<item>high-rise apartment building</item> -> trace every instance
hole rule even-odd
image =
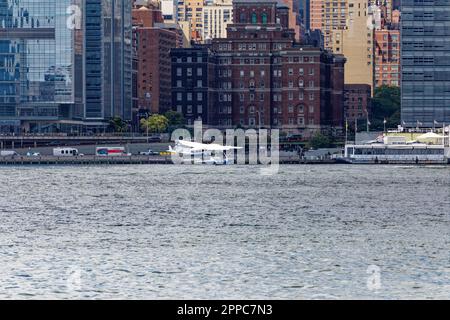
[[[213,0],[215,1],[209,2],[203,7],[203,16],[201,34],[202,39],[205,41],[216,38],[226,38],[227,34],[227,28],[230,23],[232,23],[233,13],[233,9],[232,0]]]
[[[383,85],[394,86],[400,86],[400,31],[393,29],[382,29],[380,30],[375,30],[374,40],[375,44],[375,86],[379,87]]]
[[[190,22],[191,31],[191,39],[198,42],[202,40],[201,37],[203,25],[202,21],[203,19],[202,15],[205,2],[204,0],[177,0],[177,4],[178,22]]]
[[[141,113],[145,112],[149,114],[163,113],[171,109],[171,69],[170,50],[179,46],[182,42],[179,29],[170,24],[163,24],[163,15],[158,4],[152,3],[132,10],[134,33],[134,46],[137,57],[137,93],[138,103],[136,112]]]
[[[371,12],[370,13],[367,0],[348,0],[348,7],[344,10],[347,10],[348,18],[346,29],[342,31],[341,36],[339,32],[334,39],[334,48],[333,52],[344,54],[347,60],[345,72],[345,84],[369,84],[373,89],[374,79],[374,48],[373,39],[374,30]]]
[[[324,35],[324,47],[335,53],[343,54],[347,59],[345,67],[345,84],[368,84],[373,87],[374,79],[373,73],[374,63],[374,56],[373,33],[374,26],[372,12],[369,6],[369,1],[365,0],[310,0],[310,26],[312,30],[321,30]]]
[[[111,117],[119,116],[126,120],[131,119],[132,93],[131,7],[131,2],[124,0],[48,0],[43,2],[38,0],[20,0],[14,1],[0,0],[0,60],[4,62],[0,64],[0,127],[3,120],[9,123],[9,127],[31,132],[48,131],[94,130],[106,127]]]
[[[423,126],[433,127],[435,120],[439,123],[450,123],[450,0],[432,0],[420,2],[413,0],[402,0],[401,9],[402,16],[401,31],[402,36],[401,45],[402,80],[401,84],[402,120],[409,127]]]

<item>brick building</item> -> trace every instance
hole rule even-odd
[[[393,30],[385,29],[383,30],[375,30],[375,79],[376,87],[384,85],[396,86],[400,85],[400,30]]]
[[[241,126],[247,128],[279,128],[286,132],[303,134],[306,138],[317,131],[334,128],[342,129],[344,116],[343,109],[344,75],[345,58],[340,55],[335,55],[316,47],[299,45],[294,41],[295,31],[289,28],[289,7],[272,0],[234,0],[234,22],[228,26],[227,38],[213,40],[210,53],[212,58],[214,78],[208,81],[212,95],[208,98],[212,99],[208,106],[208,124],[222,128]],[[182,76],[174,75],[172,82],[174,100],[178,92],[175,87]]]
[[[400,86],[401,76],[400,53],[401,40],[399,27],[400,25],[400,12],[397,10],[393,10],[387,20],[386,17],[382,17],[382,28],[375,30],[374,35],[375,57],[375,84],[377,88],[383,85],[396,86]]]
[[[345,118],[348,122],[349,126],[354,128],[355,122],[363,120],[366,122],[370,116],[371,94],[371,89],[370,85],[364,84],[346,84],[345,89],[344,106]]]
[[[133,10],[133,44],[137,59],[136,81],[137,105],[135,112],[162,113],[171,109],[171,69],[170,50],[179,44],[180,35],[177,31],[165,26],[163,22],[161,11],[156,6],[148,5]]]
[[[228,27],[228,37],[224,39],[214,39],[213,48],[217,58],[217,79],[216,83],[218,91],[216,108],[215,125],[224,127],[239,125],[245,127],[275,127],[287,132],[303,134],[307,136],[325,127],[342,127],[343,117],[344,56],[333,55],[318,48],[296,45],[294,30],[289,28],[289,7],[273,1],[234,0],[234,23]]]
[[[193,125],[195,120],[202,120],[204,124],[208,124],[212,122],[213,113],[211,113],[214,109],[212,105],[215,101],[215,92],[214,88],[215,74],[215,59],[207,46],[196,45],[190,48],[179,48],[171,50],[172,68],[172,102],[173,110],[183,114],[186,121],[187,125]]]

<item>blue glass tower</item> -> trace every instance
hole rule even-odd
[[[131,0],[0,0],[0,132],[3,125],[19,124],[23,130],[33,132],[44,131],[65,130],[73,126],[101,126],[115,116],[119,116],[126,120],[130,120],[132,111],[132,57]]]
[[[401,48],[402,72],[402,119],[409,127],[421,126],[432,127],[435,121],[439,123],[450,123],[450,0],[429,0],[425,1],[411,0],[402,0],[401,10],[402,14],[401,32],[402,38]]]

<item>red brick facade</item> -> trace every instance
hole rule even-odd
[[[400,30],[393,30],[385,29],[383,30],[375,30],[374,36],[375,38],[375,82],[377,87],[384,85],[396,86],[400,86],[400,38]]]
[[[355,120],[367,120],[370,116],[370,110],[371,88],[369,85],[363,84],[349,84],[345,86],[345,96],[344,103],[345,113],[345,117],[351,127],[354,127]]]
[[[215,125],[226,127],[239,125],[245,127],[270,127],[280,128],[287,132],[302,134],[306,137],[325,127],[343,127],[343,92],[345,59],[339,55],[333,55],[318,48],[297,45],[294,40],[295,32],[289,28],[289,10],[285,6],[277,7],[277,1],[260,1],[243,0],[234,2],[234,23],[228,27],[228,39],[214,39],[213,50],[216,54],[217,60],[216,84],[218,101],[215,112]]]
[[[138,109],[150,111],[152,113],[163,113],[171,108],[171,68],[170,49],[177,47],[179,36],[175,30],[164,29],[163,21],[161,11],[154,8],[141,7],[133,10],[134,36],[134,42],[137,58],[137,91]]]

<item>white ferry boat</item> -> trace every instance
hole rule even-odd
[[[450,163],[450,149],[448,145],[447,138],[433,134],[428,134],[431,139],[442,140],[439,144],[424,143],[417,141],[413,141],[407,142],[406,137],[402,136],[385,136],[379,139],[362,144],[346,144],[343,161],[347,163],[386,164],[446,164]]]

